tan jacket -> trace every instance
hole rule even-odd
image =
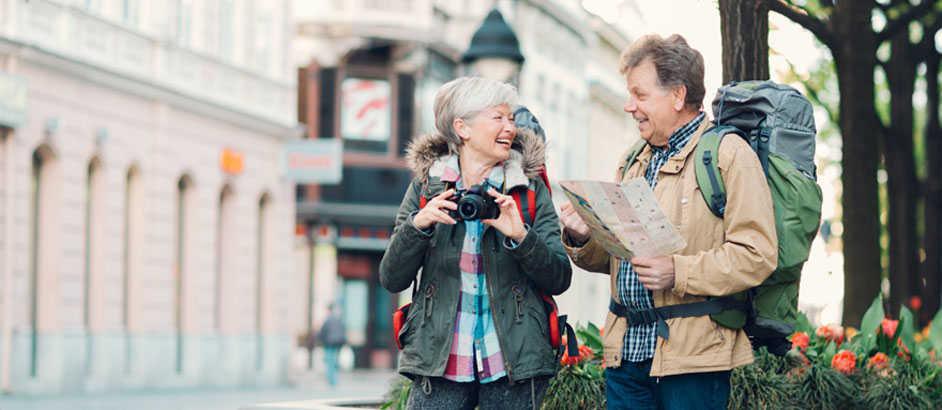
[[[718,163],[728,196],[724,219],[714,216],[705,203],[696,181],[693,152],[701,136],[712,124],[705,119],[683,150],[662,166],[654,192],[662,209],[687,242],[687,247],[673,255],[676,282],[672,289],[652,292],[655,307],[702,301],[708,296],[722,296],[736,293],[759,284],[771,274],[777,262],[777,244],[771,195],[758,159],[746,142],[738,137],[724,138],[719,150]],[[655,377],[689,373],[729,370],[753,362],[752,348],[743,330],[724,327],[711,320],[709,316],[666,319],[670,334],[668,341],[658,336],[650,376]],[[590,240],[582,247],[574,248],[564,232],[563,242],[576,265],[589,271],[611,274],[612,297],[617,300],[617,277],[619,262],[609,255],[597,242]],[[603,343],[605,365],[617,368],[621,363],[626,320],[609,312],[605,321]],[[651,147],[647,145],[623,179],[643,177],[652,156]],[[628,152],[620,160],[616,178],[620,177]]]

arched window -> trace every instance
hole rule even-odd
[[[59,213],[56,208],[61,205],[59,163],[52,149],[44,144],[35,150],[31,158],[31,165],[28,250],[29,260],[29,283],[28,287],[29,305],[28,321],[30,328],[30,377],[37,377],[39,350],[38,338],[41,332],[52,327],[53,310],[58,308],[58,290],[54,287],[44,286],[44,284],[56,281],[60,265]]]
[[[131,311],[136,311],[132,304],[136,290],[134,283],[137,278],[139,270],[139,264],[138,260],[141,248],[141,235],[140,228],[143,222],[143,191],[140,173],[136,167],[132,166],[126,172],[123,223],[124,228],[123,237],[122,284],[122,326],[125,331],[125,371],[129,372],[131,368],[131,341],[130,334],[137,324],[137,319]]]
[[[92,332],[102,331],[102,301],[106,299],[104,295],[103,260],[103,240],[105,236],[105,220],[104,209],[106,190],[101,162],[97,157],[89,162],[87,169],[85,214],[84,261],[84,309],[83,322],[88,338],[86,356],[86,372],[91,372],[92,354]]]
[[[183,350],[184,342],[183,310],[184,298],[184,283],[189,273],[187,269],[190,256],[187,252],[191,241],[188,227],[191,217],[191,197],[193,193],[192,182],[190,176],[185,175],[178,179],[177,190],[174,266],[175,293],[173,298],[174,322],[177,336],[176,363],[176,369],[178,373],[182,373],[184,360]]]
[[[215,303],[213,327],[222,330],[223,316],[225,311],[228,294],[227,290],[231,284],[229,279],[224,281],[224,277],[231,279],[233,270],[232,260],[236,255],[235,245],[237,233],[234,227],[236,220],[233,190],[229,185],[225,185],[219,195],[216,247],[216,268],[214,284]]]
[[[266,193],[260,197],[258,211],[258,223],[256,245],[256,284],[256,321],[255,325],[257,337],[257,345],[256,365],[257,369],[262,369],[264,362],[264,344],[265,316],[267,300],[265,296],[267,289],[266,278],[270,276],[268,273],[272,262],[271,255],[271,230],[274,225],[272,221],[272,209],[270,196]]]

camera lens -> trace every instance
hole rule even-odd
[[[458,211],[461,218],[465,220],[471,220],[480,219],[481,215],[480,213],[484,206],[482,198],[478,195],[472,194],[468,194],[459,201],[458,206]]]

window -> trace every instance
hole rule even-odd
[[[254,43],[254,49],[255,69],[259,72],[269,74],[271,60],[272,36],[272,25],[270,19],[267,15],[262,14],[256,18]]]
[[[235,8],[235,0],[221,0],[219,9],[218,32],[218,55],[223,61],[234,61],[234,44]]]
[[[124,202],[124,222],[122,276],[122,325],[125,330],[125,372],[129,372],[131,368],[131,340],[130,335],[132,328],[131,310],[132,286],[132,280],[136,277],[137,257],[141,247],[140,242],[140,226],[143,217],[141,207],[143,203],[141,197],[143,192],[139,172],[136,167],[131,166],[126,175],[126,184]]]
[[[103,198],[105,194],[104,177],[100,160],[96,158],[88,163],[87,171],[85,221],[84,272],[84,312],[83,323],[86,329],[88,338],[86,357],[86,374],[90,374],[93,355],[91,339],[92,332],[100,331],[100,312],[95,302],[105,299],[102,293],[103,283],[101,276],[103,270],[101,254],[104,229]]]
[[[122,17],[125,23],[132,26],[137,26],[139,21],[139,0],[122,0]]]
[[[176,39],[179,44],[183,46],[190,46],[192,39],[191,39],[193,15],[194,9],[193,0],[177,0],[176,21]]]
[[[30,353],[29,364],[31,377],[37,377],[39,352],[38,333],[40,329],[50,326],[49,316],[43,312],[56,309],[59,303],[58,290],[45,288],[41,286],[47,277],[56,275],[59,270],[60,258],[60,213],[56,208],[61,206],[60,194],[61,180],[58,160],[50,146],[42,145],[33,152],[31,165],[28,251],[29,259],[29,313],[28,322],[30,326],[29,345]]]
[[[214,299],[213,328],[221,329],[223,316],[225,309],[224,304],[226,295],[223,277],[232,271],[232,267],[229,261],[236,255],[233,246],[237,235],[234,226],[236,219],[232,187],[225,185],[222,190],[219,197],[216,248],[216,268],[214,284]]]
[[[175,291],[173,302],[174,322],[177,336],[176,351],[176,372],[183,373],[183,313],[184,279],[188,273],[186,269],[188,260],[187,248],[189,244],[187,228],[189,221],[189,204],[192,193],[191,180],[189,176],[185,175],[178,180],[177,189],[175,247],[173,278],[175,285]]]
[[[30,325],[31,329],[30,342],[30,374],[32,378],[37,376],[38,337],[37,333],[38,323],[38,299],[39,265],[41,249],[39,245],[41,241],[41,228],[40,213],[44,200],[42,193],[44,159],[37,148],[32,157],[32,168],[30,189],[31,209],[29,253],[30,279],[29,293],[30,297]]]
[[[266,287],[265,284],[266,272],[271,264],[271,258],[269,258],[270,246],[269,238],[272,236],[269,231],[270,227],[274,225],[270,220],[272,217],[271,213],[272,209],[269,196],[266,192],[259,200],[258,215],[258,221],[256,247],[256,323],[255,323],[257,338],[256,369],[262,369],[264,362],[264,330],[265,294]]]

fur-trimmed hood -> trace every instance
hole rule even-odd
[[[507,189],[522,185],[527,186],[530,180],[540,179],[538,175],[545,161],[546,145],[541,136],[534,133],[531,129],[518,127],[514,140],[511,147],[510,156],[504,163],[506,185]],[[436,131],[419,135],[413,138],[406,149],[406,157],[408,166],[414,178],[424,183],[428,183],[431,178],[440,178],[445,168],[446,163],[450,156],[448,145],[444,136]]]

